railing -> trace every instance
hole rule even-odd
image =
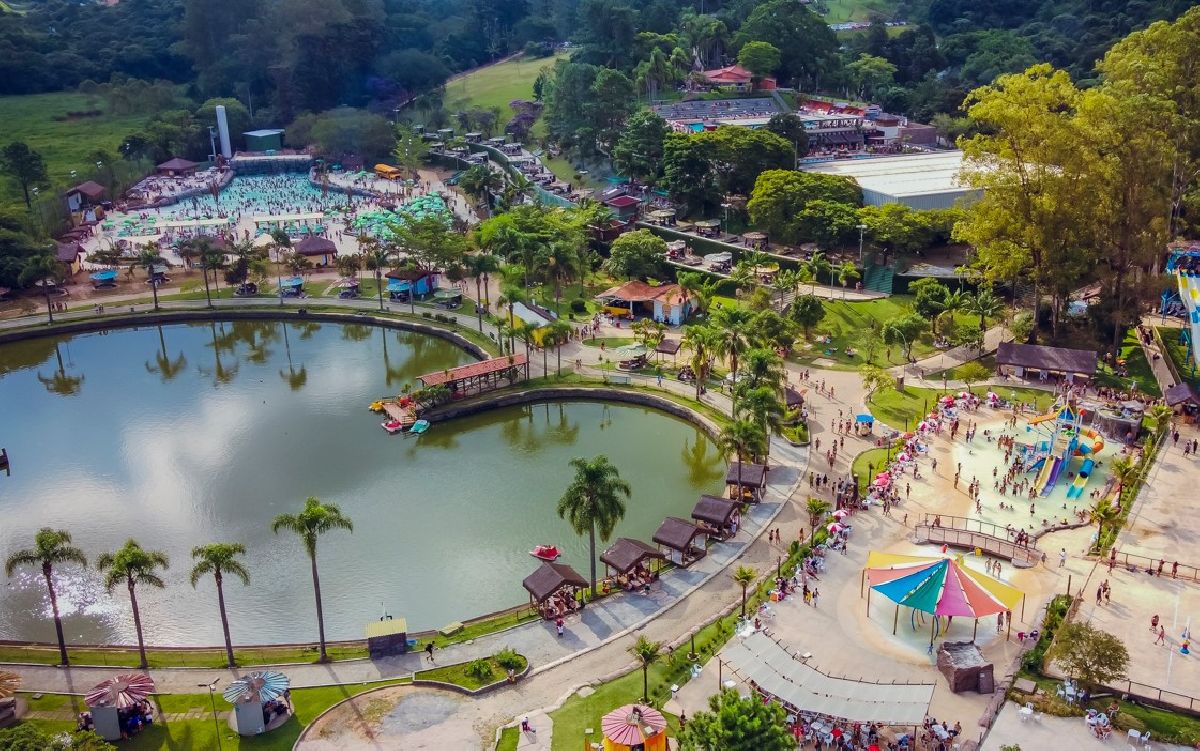
[[[939,543],[971,549],[978,549],[995,556],[1010,559],[1016,566],[1031,567],[1040,562],[1041,556],[1039,551],[1016,544],[982,532],[925,525],[919,525],[916,529],[917,541]]]
[[[952,516],[928,513],[924,513],[920,524],[929,526],[978,532],[994,537],[1000,540],[1009,540],[1010,534],[1008,530],[1012,527],[1001,526],[997,524],[983,521],[977,518]]]
[[[1195,583],[1200,583],[1200,569],[1192,565],[1166,559],[1150,557],[1118,551],[1108,556],[1098,558],[1098,564],[1102,566],[1120,566],[1130,571],[1147,570],[1157,572],[1162,562],[1162,575]]]
[[[1134,681],[1126,680],[1103,687],[1115,693],[1126,694],[1130,697],[1144,702],[1168,705],[1172,707],[1186,710],[1192,713],[1200,713],[1200,699],[1187,695]]]

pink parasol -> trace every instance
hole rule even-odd
[[[881,480],[886,481],[890,479],[890,474],[885,471],[878,473],[875,478],[877,482]]]
[[[954,396],[947,395],[941,399],[941,403],[946,406],[953,406],[955,401]]]
[[[836,519],[842,519],[847,516],[851,513],[848,509],[839,509],[830,514]]]
[[[663,715],[658,711],[650,707],[631,704],[610,712],[601,719],[601,729],[606,739],[624,746],[639,746],[645,743],[647,739],[654,737],[666,729],[667,723]]]
[[[846,529],[845,525],[839,522],[835,522],[827,525],[827,530],[831,533],[837,533],[842,531]]]
[[[85,703],[90,707],[105,707],[128,708],[148,699],[154,693],[155,683],[147,674],[136,673],[115,676],[96,685],[85,697]]]

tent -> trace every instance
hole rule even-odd
[[[603,716],[601,720],[601,730],[604,736],[603,745],[604,751],[667,751],[667,721],[661,712],[647,706],[631,704],[619,708]]]

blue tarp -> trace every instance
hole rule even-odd
[[[856,422],[863,423],[873,423],[874,421],[873,416],[866,414],[860,414],[855,417]]]
[[[393,279],[388,282],[387,291],[392,292],[397,292],[408,291],[411,285],[409,281]]]
[[[103,282],[116,280],[118,273],[116,270],[103,270],[91,274],[90,279]]]

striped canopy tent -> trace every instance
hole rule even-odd
[[[20,688],[22,681],[21,677],[16,673],[4,670],[0,670],[0,699],[7,699],[15,695]]]
[[[290,685],[290,681],[284,674],[277,671],[255,671],[246,674],[230,683],[223,692],[224,699],[233,705],[241,702],[259,702],[264,703],[278,699],[287,691]]]
[[[897,605],[897,622],[900,605],[934,616],[931,626],[931,647],[935,636],[934,630],[939,618],[967,617],[974,619],[977,628],[978,619],[1013,610],[1024,598],[1024,593],[994,578],[968,568],[960,555],[930,557],[901,555],[872,551],[868,557],[865,574],[871,590],[878,591]]]
[[[85,695],[85,702],[90,708],[103,707],[128,708],[148,699],[154,693],[155,683],[147,674],[136,673],[119,675],[99,683]]]
[[[630,751],[634,749],[644,749],[644,751],[666,751],[667,745],[666,731],[667,722],[662,713],[648,706],[632,704],[618,708],[602,717],[601,722],[604,751]]]

